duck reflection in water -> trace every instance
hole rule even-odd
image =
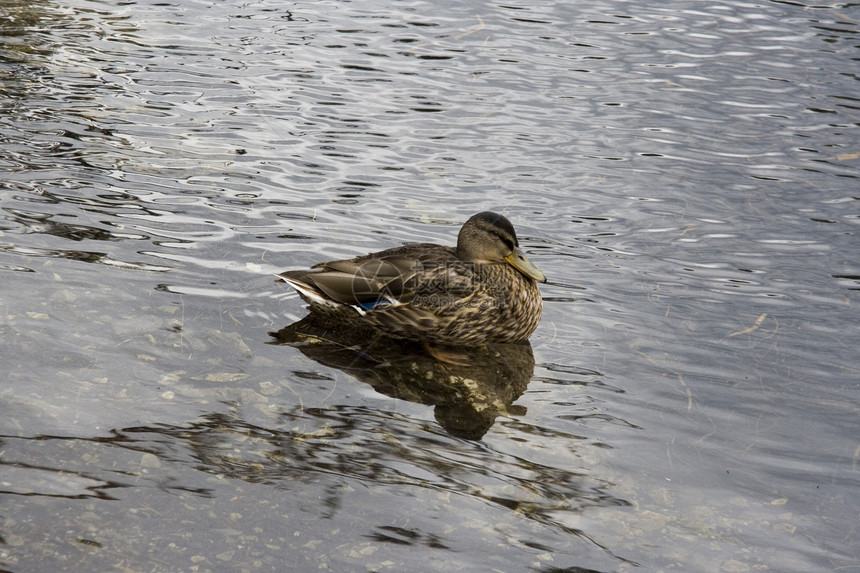
[[[419,343],[380,336],[372,331],[340,326],[333,328],[313,314],[272,334],[278,343],[291,345],[313,360],[327,367],[338,369],[370,385],[378,392],[396,398],[433,406],[436,420],[450,435],[478,441],[489,430],[498,416],[525,414],[525,407],[511,405],[526,389],[534,370],[534,359],[530,343],[489,343],[480,347],[460,349],[468,365],[440,361],[425,352]]]

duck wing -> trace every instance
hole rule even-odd
[[[431,244],[410,244],[351,259],[326,262],[315,265],[309,270],[287,271],[278,275],[304,294],[320,303],[325,299],[329,303],[346,304],[368,310],[381,303],[392,305],[410,304],[418,292],[426,293],[428,288],[432,290],[444,288],[449,282],[445,275],[449,273],[452,261],[460,262],[453,248]]]
[[[417,270],[414,260],[409,257],[394,255],[328,262],[314,267],[318,271],[309,273],[306,277],[311,280],[315,286],[333,300],[340,303],[365,307],[381,302],[396,303],[403,292],[405,282],[412,278]]]

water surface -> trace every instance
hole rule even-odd
[[[775,2],[563,3],[557,6],[468,3],[100,2],[5,2],[0,9],[0,363],[0,565],[8,571],[459,571],[813,571],[858,569],[860,340],[858,242],[860,157],[856,6]],[[330,353],[284,345],[270,335],[306,315],[301,301],[271,276],[277,271],[415,241],[452,243],[463,220],[488,208],[509,216],[528,255],[546,274],[543,321],[527,347],[461,373],[457,385],[416,357],[423,380]]]

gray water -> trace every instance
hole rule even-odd
[[[0,6],[0,475],[0,569],[7,571],[832,571],[860,570],[860,358],[860,183],[858,5],[782,2],[567,2],[556,5],[459,2],[4,1]],[[464,219],[488,208],[507,215],[529,257],[546,275],[543,322],[521,353],[474,364],[469,385],[448,385],[424,356],[408,356],[406,367],[382,366],[333,349],[284,345],[271,335],[306,315],[302,302],[271,275],[281,270],[418,241],[452,244]]]

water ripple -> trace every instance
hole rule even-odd
[[[856,337],[858,194],[856,20],[847,6],[722,2],[479,5],[463,2],[378,5],[330,2],[286,6],[276,1],[169,4],[147,0],[110,6],[87,0],[58,5],[11,0],[0,5],[0,275],[3,279],[0,339],[6,373],[2,468],[8,527],[1,533],[15,568],[67,569],[71,554],[89,571],[113,567],[117,552],[158,568],[251,566],[264,571],[294,568],[432,570],[665,567],[705,570],[813,570],[852,566],[856,504],[848,493],[856,460]],[[267,333],[305,311],[296,297],[272,281],[276,271],[417,241],[453,244],[462,221],[485,208],[503,212],[514,222],[523,248],[552,280],[543,287],[545,317],[531,341],[539,364],[529,386],[479,443],[445,435],[427,407],[385,396],[344,372],[310,363],[292,347],[271,345]],[[212,556],[189,538],[227,549]]]

